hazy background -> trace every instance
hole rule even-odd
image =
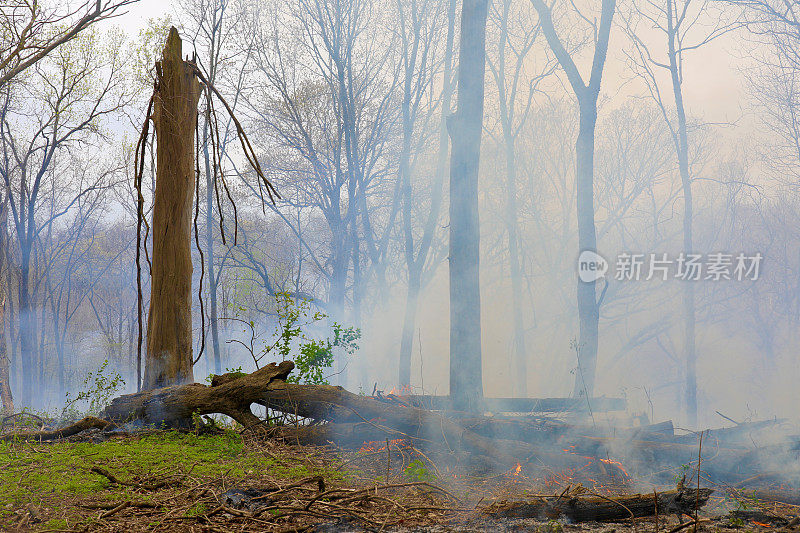
[[[389,390],[398,385],[398,360],[408,275],[404,249],[404,218],[397,201],[402,141],[402,30],[398,20],[416,9],[423,19],[430,50],[416,71],[421,93],[412,133],[410,181],[414,193],[409,222],[418,246],[434,194],[446,28],[446,2],[388,3],[353,0],[336,4],[361,16],[352,63],[357,76],[358,127],[365,179],[357,236],[345,237],[360,244],[343,274],[344,298],[339,305],[331,299],[338,236],[327,211],[325,179],[315,179],[301,135],[307,134],[335,177],[337,109],[331,103],[330,65],[313,53],[323,47],[320,28],[303,28],[302,6],[334,5],[329,2],[230,2],[223,20],[226,33],[216,85],[235,108],[284,199],[264,213],[256,195],[235,172],[246,172],[229,124],[223,121],[231,186],[239,208],[241,250],[222,245],[217,225],[211,228],[219,286],[219,315],[246,321],[219,320],[222,368],[254,368],[250,355],[232,339],[248,342],[251,321],[263,347],[275,326],[272,292],[283,290],[318,300],[323,310],[340,322],[362,328],[361,350],[338,363],[332,379],[355,391]],[[695,199],[694,231],[696,252],[763,253],[760,280],[696,283],[699,425],[722,425],[716,409],[734,419],[795,416],[800,374],[800,241],[797,210],[798,133],[791,120],[798,105],[792,67],[775,69],[775,46],[771,39],[741,26],[684,55],[682,71]],[[209,69],[209,45],[201,29],[217,1],[141,1],[112,23],[126,35],[110,46],[124,56],[118,66],[100,65],[93,71],[101,80],[118,67],[125,103],[101,121],[105,129],[69,146],[45,171],[50,180],[36,206],[42,220],[70,205],[36,247],[37,378],[46,391],[34,399],[37,408],[54,407],[106,358],[135,390],[135,219],[133,210],[131,153],[151,89],[148,71],[162,44],[166,17],[181,30],[186,55],[196,46],[200,64]],[[575,102],[542,36],[529,37],[537,19],[527,0],[511,0],[508,47],[532,38],[530,49],[519,61],[515,148],[518,241],[523,282],[522,310],[528,365],[529,397],[569,396],[577,363],[571,341],[577,337],[574,145],[577,130]],[[631,64],[631,39],[616,17],[600,96],[595,159],[595,201],[599,251],[610,260],[622,251],[677,254],[681,249],[682,199],[674,146],[663,118]],[[601,310],[596,395],[626,396],[631,412],[685,424],[680,281],[610,281]],[[488,67],[481,172],[482,328],[485,395],[514,396],[513,328],[507,242],[507,171],[497,79]],[[446,178],[414,327],[411,376],[414,392],[448,393],[447,182]],[[21,142],[48,107],[36,89],[8,97],[21,103],[8,121]],[[588,71],[591,31],[565,2],[556,26],[570,36],[583,73]],[[86,187],[71,168],[88,177],[106,168],[104,187],[84,217],[66,192]],[[700,36],[742,16],[739,6],[711,2],[693,30]],[[490,7],[486,55],[497,65],[502,1]],[[21,373],[13,309],[7,335],[14,387]],[[659,33],[643,24],[636,35],[662,58]],[[197,382],[214,371],[207,331],[206,352],[194,368]],[[200,243],[205,246],[206,189],[200,177]],[[112,24],[105,24],[89,47],[108,47]],[[517,48],[506,48],[506,79],[513,82]],[[15,272],[6,275],[12,307],[16,297]],[[597,5],[587,1],[580,9],[596,17]],[[30,74],[30,87],[49,71]],[[351,205],[343,183],[342,206]],[[620,2],[621,14],[637,4]]]

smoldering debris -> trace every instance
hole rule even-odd
[[[222,413],[238,421],[250,445],[302,449],[302,455],[328,454],[340,472],[359,472],[367,486],[339,487],[327,476],[310,476],[289,483],[257,484],[245,479],[224,485],[225,491],[201,491],[206,520],[266,521],[284,525],[314,517],[314,527],[404,531],[403,520],[428,527],[437,522],[455,531],[512,531],[523,523],[561,520],[564,524],[660,518],[666,524],[669,515],[692,516],[696,524],[705,521],[697,512],[707,507],[729,520],[786,526],[795,517],[764,508],[765,502],[800,503],[800,484],[797,470],[800,439],[779,419],[746,423],[692,434],[678,431],[670,421],[633,427],[615,427],[593,424],[590,418],[575,412],[553,413],[467,413],[419,407],[426,399],[407,394],[356,395],[340,387],[289,383],[292,362],[273,363],[251,374],[233,373],[214,377],[209,385],[189,384],[122,396],[113,400],[101,419],[88,418],[63,428],[4,434],[3,441],[13,442],[90,438],[127,438],[165,424],[193,434],[208,430],[201,416]],[[726,516],[730,502],[759,501],[758,506],[735,508],[761,512]],[[267,421],[257,418],[249,409],[254,404],[266,409]],[[264,448],[264,457],[276,457],[275,453]]]

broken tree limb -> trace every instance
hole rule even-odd
[[[266,390],[274,383],[284,381],[294,367],[294,362],[284,361],[279,364],[272,363],[250,374],[243,374],[217,387],[211,387],[197,383],[172,386],[125,395],[115,398],[103,412],[103,417],[118,423],[122,423],[133,420],[142,420],[146,423],[158,425],[165,424],[170,425],[191,419],[193,415],[220,413],[229,416],[245,427],[261,424],[261,420],[250,412],[250,405],[263,397]]]
[[[46,441],[69,437],[90,429],[105,429],[113,424],[106,420],[102,420],[95,417],[87,417],[66,427],[50,431],[12,433],[3,435],[0,439],[4,441],[23,440],[35,440]]]
[[[709,489],[685,489],[656,493],[656,498],[651,494],[641,494],[611,498],[606,498],[595,496],[585,497],[581,496],[575,497],[566,496],[538,497],[528,501],[501,501],[488,506],[484,512],[495,518],[533,518],[541,520],[550,520],[564,517],[576,522],[587,521],[622,520],[655,515],[656,510],[661,514],[693,514],[696,505],[700,507],[704,506],[713,491]]]

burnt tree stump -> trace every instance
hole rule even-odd
[[[157,77],[152,118],[157,138],[157,173],[152,226],[153,236],[151,293],[147,327],[147,341],[143,389],[153,389],[170,385],[193,382],[191,291],[192,264],[190,246],[193,195],[195,186],[194,151],[198,104],[201,88],[193,67],[182,59],[182,42],[174,26],[170,31],[161,61],[156,64]]]

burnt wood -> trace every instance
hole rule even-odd
[[[654,516],[656,512],[660,515],[673,514],[694,514],[695,510],[704,506],[713,492],[711,489],[696,489],[684,488],[679,490],[666,491],[654,494],[640,494],[610,498],[603,498],[595,496],[563,497],[541,497],[525,501],[505,501],[497,502],[487,507],[485,512],[494,518],[533,518],[541,520],[550,520],[564,517],[574,521],[591,521],[624,520],[633,517]]]

